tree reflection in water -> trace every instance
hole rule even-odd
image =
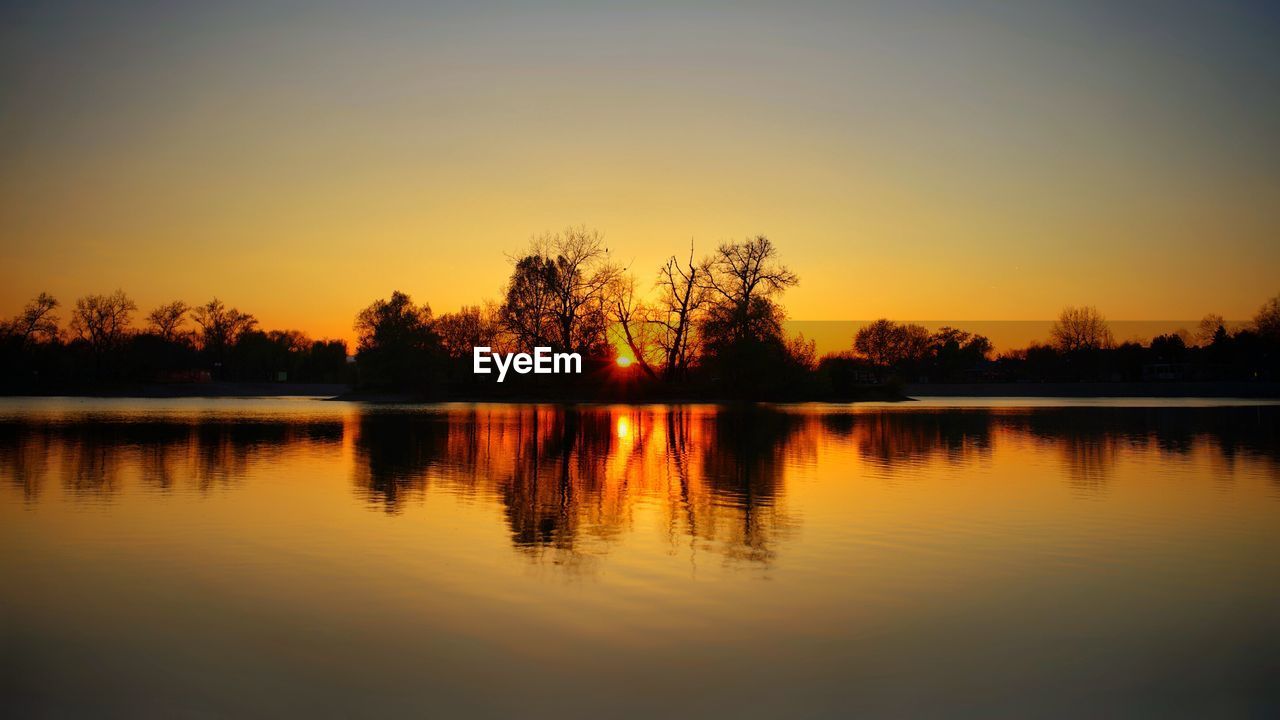
[[[363,414],[357,426],[357,483],[368,500],[397,513],[405,499],[424,492],[429,482],[439,482],[451,492],[485,496],[501,502],[513,545],[537,557],[550,550],[556,562],[574,562],[583,541],[607,543],[632,527],[636,505],[657,506],[664,515],[672,543],[684,539],[736,560],[769,562],[777,544],[798,524],[784,502],[787,471],[816,463],[822,442],[852,447],[863,467],[850,466],[850,473],[908,477],[907,471],[932,463],[962,465],[989,458],[999,442],[1029,441],[1060,457],[1067,483],[1083,494],[1102,492],[1121,451],[1186,454],[1205,444],[1227,461],[1243,451],[1276,462],[1275,408],[1147,409],[816,410],[808,407],[756,407],[734,410],[704,406],[589,407],[491,406],[446,412]]]
[[[631,527],[638,500],[660,508],[673,539],[683,535],[711,543],[738,557],[768,560],[771,538],[789,525],[780,506],[785,452],[794,451],[792,436],[806,424],[802,417],[762,410],[728,413],[710,408],[499,406],[446,413],[364,413],[356,424],[357,484],[365,498],[393,513],[401,511],[406,500],[425,491],[430,483],[446,484],[450,492],[490,497],[501,503],[513,545],[535,556],[550,551],[557,562],[575,562],[582,542],[610,543]]]
[[[236,419],[222,416],[214,418],[189,417],[148,420],[101,418],[77,422],[7,420],[0,423],[0,470],[7,481],[22,488],[27,499],[38,499],[43,483],[52,473],[73,498],[108,500],[121,490],[124,478],[136,477],[142,486],[161,491],[171,490],[182,480],[201,492],[238,484],[255,464],[279,462],[313,453],[321,447],[338,448],[344,435],[341,421]]]
[[[513,547],[530,556],[568,564],[596,555],[633,530],[639,516],[658,519],[672,544],[685,543],[733,562],[768,563],[799,521],[786,502],[789,475],[826,460],[827,450],[840,451],[850,476],[909,479],[923,466],[939,463],[960,466],[990,460],[997,448],[1028,446],[1059,462],[1064,481],[1084,496],[1106,491],[1118,461],[1132,453],[1180,456],[1205,452],[1226,479],[1242,456],[1280,465],[1280,407],[1140,408],[936,409],[790,406],[731,409],[708,406],[607,406],[483,405],[396,409],[338,406],[328,415],[248,417],[194,414],[176,418],[104,417],[75,421],[11,415],[0,421],[0,478],[30,504],[41,501],[43,484],[52,477],[71,499],[109,502],[129,484],[164,494],[179,488],[203,492],[237,486],[264,463],[282,466],[319,457],[341,462],[348,447],[356,490],[361,500],[386,513],[400,514],[433,485],[455,496],[499,505]]]

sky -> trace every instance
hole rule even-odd
[[[1242,2],[511,3],[42,2],[0,2],[0,316],[12,315],[30,296],[49,290],[69,306],[78,295],[125,289],[145,312],[163,301],[219,299],[257,316],[264,326],[350,339],[357,310],[398,288],[441,312],[499,297],[514,254],[535,234],[583,224],[603,231],[613,256],[648,284],[666,257],[764,233],[802,280],[783,300],[798,320],[907,319],[1042,320],[1066,305],[1092,304],[1112,319],[1247,318],[1280,287],[1280,8]]]

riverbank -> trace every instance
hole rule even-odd
[[[941,384],[922,383],[905,385],[907,396],[963,397],[1097,397],[1104,398],[1127,397],[1212,398],[1280,398],[1280,383],[1270,382],[1120,382],[1098,383],[1003,383]]]
[[[344,384],[311,383],[192,383],[148,384],[86,389],[82,388],[40,393],[11,393],[15,395],[116,398],[223,398],[314,397],[332,400],[382,404],[436,402],[552,403],[561,402],[672,403],[693,402],[727,402],[733,399],[702,393],[657,393],[621,392],[600,396],[564,397],[561,393],[461,394],[455,396],[431,398],[408,393],[363,391]],[[1280,383],[1266,382],[1116,382],[1112,383],[1035,383],[909,384],[905,386],[867,386],[856,393],[830,397],[804,396],[764,398],[772,402],[808,402],[906,401],[916,397],[1065,397],[1231,398],[1268,399],[1280,398]]]
[[[497,403],[504,404],[549,403],[571,404],[580,403],[654,404],[708,403],[713,404],[731,404],[749,402],[797,403],[806,402],[893,402],[908,401],[912,399],[901,392],[900,386],[867,386],[852,393],[832,394],[810,393],[761,397],[749,400],[707,392],[673,392],[647,391],[637,388],[597,389],[581,393],[567,393],[563,390],[543,392],[515,392],[459,393],[442,397],[430,397],[403,393],[356,390],[329,398],[329,400],[384,404],[447,402]]]
[[[311,397],[329,400],[378,404],[409,404],[443,402],[510,403],[600,403],[641,404],[692,403],[731,403],[741,400],[708,392],[667,392],[651,391],[640,387],[584,388],[579,392],[564,388],[514,390],[495,386],[487,392],[457,392],[441,396],[399,391],[358,389],[345,384],[301,383],[185,383],[141,384],[88,388],[60,388],[43,392],[19,391],[0,393],[0,396],[166,399],[181,398],[234,398]],[[758,398],[770,402],[808,402],[905,401],[910,399],[896,386],[866,386],[854,392],[832,395],[799,394]]]
[[[6,396],[22,396],[45,397],[55,396],[107,398],[226,398],[293,397],[333,397],[349,392],[352,387],[344,384],[320,383],[266,383],[213,382],[209,383],[154,383],[88,388],[66,388],[38,393],[26,392],[7,393]]]

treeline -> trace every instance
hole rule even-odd
[[[1050,342],[1006,354],[989,370],[993,379],[1021,381],[1280,381],[1280,296],[1275,296],[1258,309],[1251,323],[1230,331],[1221,315],[1209,314],[1203,317],[1197,327],[1155,337],[1147,345],[1131,340],[1116,342],[1104,319],[1094,308],[1069,308],[1063,311],[1053,329]]]
[[[1198,330],[1155,338],[1149,345],[1115,342],[1105,318],[1094,308],[1066,308],[1055,323],[1048,343],[997,355],[989,338],[948,326],[932,332],[922,326],[881,319],[859,330],[847,350],[816,358],[814,342],[784,334],[782,295],[800,279],[779,260],[776,246],[762,235],[739,243],[724,243],[700,260],[692,247],[685,257],[670,256],[648,284],[612,260],[600,233],[582,227],[535,239],[526,251],[516,256],[501,298],[437,317],[400,292],[361,311],[356,324],[361,385],[371,389],[415,389],[421,392],[468,397],[544,395],[583,399],[703,398],[832,399],[893,396],[900,385],[910,382],[1217,380],[1276,380],[1280,329],[1280,296],[1261,307],[1252,325],[1230,332],[1219,315],[1207,315]],[[490,376],[472,374],[471,351],[478,345],[504,352],[529,351],[538,346],[580,353],[587,359],[588,377],[511,376],[499,387]]]
[[[637,277],[612,259],[601,234],[582,227],[536,238],[515,258],[501,298],[436,317],[429,308],[398,291],[360,311],[356,321],[359,384],[370,391],[409,391],[428,396],[483,397],[561,397],[578,400],[677,397],[700,398],[786,398],[816,396],[823,392],[812,342],[784,335],[781,294],[798,283],[798,277],[779,261],[776,247],[765,236],[723,245],[699,260],[691,247],[688,259],[668,258],[651,287],[643,289]],[[583,355],[585,376],[510,376],[500,385],[490,376],[472,373],[472,348],[485,345],[499,352],[531,352],[536,346]]]
[[[1208,380],[1280,380],[1280,296],[1265,303],[1249,326],[1230,330],[1219,315],[1207,315],[1198,328],[1156,338],[1148,344],[1116,342],[1104,317],[1093,307],[1064,309],[1046,343],[996,356],[989,338],[947,326],[932,332],[922,326],[881,319],[857,331],[847,350],[817,358],[813,341],[785,334],[782,295],[800,280],[779,258],[776,246],[764,236],[722,244],[700,259],[691,245],[687,255],[669,257],[648,282],[612,258],[600,232],[580,227],[536,238],[515,258],[500,297],[442,315],[398,291],[363,308],[354,319],[357,345],[353,364],[341,340],[312,340],[297,330],[260,330],[254,317],[215,299],[195,308],[178,301],[155,308],[135,327],[136,304],[122,292],[78,298],[65,328],[59,323],[60,302],[43,293],[0,327],[1,381],[9,392],[44,391],[123,382],[288,381],[349,383],[365,392],[431,398],[532,398],[578,400],[687,399],[846,399],[893,396],[903,382]],[[584,376],[508,375],[505,383],[472,372],[472,348],[480,345],[501,352],[531,352],[536,346],[583,355]]]
[[[932,334],[922,326],[881,319],[857,331],[851,351],[822,358],[820,366],[848,368],[878,379],[897,379],[905,382],[982,383],[1007,382],[1280,381],[1280,295],[1261,306],[1250,324],[1230,331],[1221,315],[1207,314],[1194,330],[1185,329],[1155,337],[1147,345],[1133,340],[1117,342],[1106,318],[1094,307],[1066,307],[1053,324],[1048,341],[994,356],[988,338],[945,327]]]
[[[216,298],[194,308],[179,300],[159,306],[141,319],[142,327],[135,327],[137,304],[120,290],[110,294],[84,296],[74,301],[65,329],[60,322],[61,302],[44,292],[29,302],[17,316],[0,324],[0,386],[7,392],[61,392],[144,383],[197,383],[215,381],[260,382],[291,381],[349,383],[355,376],[347,361],[347,344],[341,340],[313,340],[298,330],[261,330],[255,316],[227,306]]]

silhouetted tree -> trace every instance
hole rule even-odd
[[[982,335],[944,326],[932,335],[929,340],[929,346],[932,357],[932,372],[936,372],[939,379],[953,379],[960,372],[971,370],[987,359],[993,348],[991,341]]]
[[[607,354],[609,345],[607,340],[609,293],[621,271],[608,261],[608,251],[599,232],[583,228],[570,228],[562,233],[548,235],[535,239],[526,255],[518,259],[506,291],[500,318],[504,326],[524,349],[543,346],[595,355]]]
[[[914,324],[901,324],[882,318],[858,330],[854,338],[854,349],[861,355],[876,365],[887,368],[898,368],[923,361],[929,352],[931,339],[928,330],[922,326]]]
[[[198,357],[194,346],[189,342],[189,338],[180,334],[175,340],[167,340],[154,332],[134,333],[129,340],[127,351],[124,361],[124,374],[131,379],[144,382],[160,380],[170,380],[193,379],[192,371],[198,367]]]
[[[707,285],[703,282],[702,269],[694,264],[694,248],[691,241],[688,262],[682,265],[673,254],[660,270],[657,287],[659,295],[656,305],[650,312],[650,323],[660,329],[654,336],[654,342],[663,354],[663,379],[669,382],[678,379],[686,379],[691,365],[696,360],[697,344],[694,339],[700,312],[704,309],[708,298]]]
[[[616,279],[614,291],[610,292],[613,312],[612,318],[620,329],[624,341],[638,365],[648,378],[657,380],[657,375],[652,367],[649,356],[650,352],[655,346],[649,339],[649,325],[641,320],[649,311],[637,297],[635,278],[629,274],[625,274]]]
[[[138,307],[121,289],[108,295],[88,295],[77,299],[70,323],[70,328],[78,340],[87,345],[93,357],[93,373],[95,378],[101,378],[104,368],[104,356],[120,348],[131,333],[130,325],[132,314]]]
[[[66,354],[60,342],[61,336],[55,311],[60,303],[49,293],[42,293],[25,305],[20,313],[10,320],[0,322],[0,387],[8,389],[29,389],[54,377],[60,360],[64,360]]]
[[[768,392],[768,387],[784,381],[780,371],[785,369],[789,360],[781,326],[786,314],[775,299],[788,288],[798,284],[798,277],[777,260],[777,250],[765,236],[758,236],[743,242],[721,244],[712,256],[703,261],[700,275],[708,300],[699,328],[706,360],[710,370],[729,386],[729,391],[744,398]]]
[[[347,360],[347,345],[343,340],[331,339],[322,339],[313,342],[298,371],[298,379],[304,381],[333,383],[350,381],[350,367]]]
[[[228,308],[215,297],[210,302],[191,311],[194,321],[200,328],[200,345],[205,354],[209,356],[217,374],[221,374],[229,349],[235,345],[245,333],[255,328],[258,321],[250,314],[244,313],[235,308]]]
[[[425,303],[416,306],[407,294],[395,290],[388,300],[379,299],[358,314],[354,327],[358,337],[357,360],[359,366],[361,383],[367,386],[425,391],[432,390],[443,352],[439,337],[434,330],[430,307]]]
[[[558,281],[556,277],[557,269],[554,262],[540,255],[532,254],[519,258],[508,283],[500,317],[503,326],[513,337],[516,345],[526,348],[552,345],[558,332],[553,310],[556,300],[552,288]]]
[[[268,331],[248,330],[241,335],[229,354],[229,374],[242,380],[265,381],[269,382],[279,380],[282,372],[285,379],[298,379],[298,371],[313,343],[304,333],[297,330],[272,330]]]
[[[785,344],[787,357],[793,368],[800,373],[809,373],[817,369],[816,341],[808,339],[800,332],[797,336],[787,339]]]
[[[877,366],[888,367],[899,357],[896,348],[898,336],[898,324],[886,318],[880,318],[864,327],[857,330],[853,339],[853,347],[856,352]]]
[[[1254,329],[1263,337],[1272,340],[1280,340],[1280,294],[1268,300],[1258,311],[1255,315],[1253,322]]]
[[[1114,343],[1114,338],[1107,322],[1098,310],[1091,306],[1074,307],[1070,306],[1063,309],[1051,330],[1051,338],[1055,347],[1064,352],[1070,352],[1110,348]]]
[[[705,288],[711,296],[713,323],[722,335],[715,338],[716,344],[737,344],[771,339],[779,335],[783,313],[772,298],[798,283],[799,278],[785,266],[778,263],[776,249],[768,238],[762,235],[741,243],[726,243],[719,246],[715,254],[703,263],[702,277]]]
[[[1181,361],[1186,353],[1186,344],[1182,337],[1176,333],[1157,336],[1150,341],[1149,349],[1157,360],[1169,362]],[[1141,350],[1140,344],[1137,349]]]
[[[58,318],[54,311],[60,303],[51,295],[43,292],[26,304],[21,312],[11,320],[0,324],[0,335],[17,339],[22,346],[32,341],[50,342],[59,338]]]
[[[181,326],[185,323],[187,314],[190,308],[185,302],[178,300],[157,306],[147,317],[148,329],[165,341],[173,342],[179,339]]]
[[[1195,339],[1201,347],[1205,347],[1213,343],[1220,329],[1225,333],[1225,320],[1220,314],[1214,313],[1208,313],[1199,322],[1195,335]]]
[[[456,359],[463,359],[471,356],[473,347],[492,347],[497,344],[498,335],[501,329],[492,309],[478,306],[464,306],[456,313],[447,313],[440,316],[435,323],[435,328],[439,336],[444,350],[449,357]]]
[[[1220,325],[1214,333],[1211,345],[1219,345],[1225,342],[1230,338],[1224,326]]]
[[[70,323],[70,328],[79,339],[83,340],[96,352],[119,346],[129,333],[132,314],[138,307],[121,289],[109,295],[89,295],[77,299]]]

